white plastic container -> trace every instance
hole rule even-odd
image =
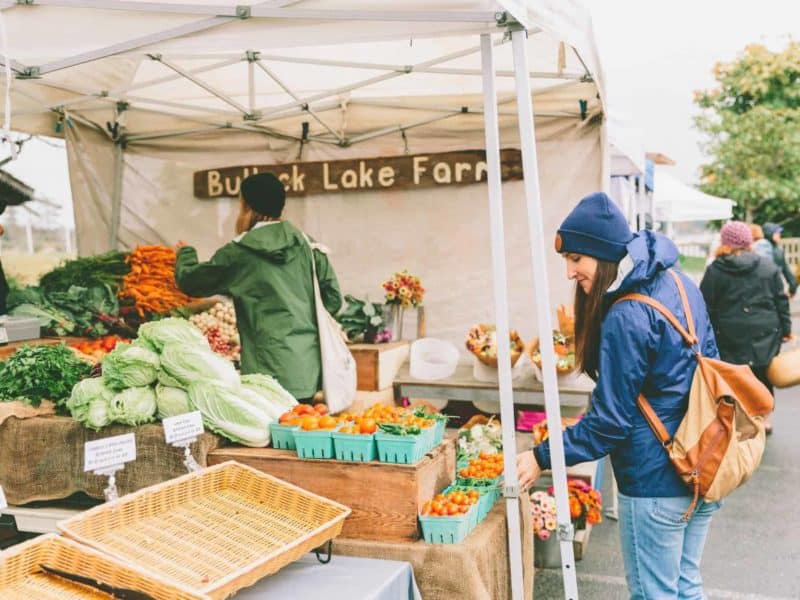
[[[0,341],[4,338],[8,342],[22,341],[32,339],[36,339],[40,337],[40,323],[38,319],[30,317],[0,316],[0,328],[4,328],[5,336],[0,331]]]
[[[458,350],[453,344],[436,338],[421,338],[412,343],[410,351],[410,375],[416,379],[427,380],[437,380],[447,378],[455,372],[459,358]]]

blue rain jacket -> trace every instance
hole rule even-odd
[[[650,231],[642,231],[627,245],[628,255],[621,261],[618,279],[606,293],[604,307],[607,311],[601,326],[599,375],[589,411],[579,423],[566,429],[563,437],[567,465],[596,460],[610,454],[619,489],[625,495],[637,497],[671,497],[689,495],[688,488],[677,475],[665,452],[636,405],[637,398],[640,392],[646,397],[670,434],[674,435],[687,409],[689,392],[697,361],[680,335],[661,313],[640,302],[629,301],[613,304],[621,295],[636,292],[653,297],[674,313],[681,323],[687,324],[675,281],[666,271],[678,261],[678,249],[668,238]],[[703,298],[696,285],[681,272],[703,355],[717,359],[719,355]],[[545,470],[551,467],[549,442],[545,441],[534,449],[538,464]]]

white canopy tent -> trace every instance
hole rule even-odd
[[[463,335],[464,318],[493,317],[502,340],[510,327],[507,261],[512,262],[511,310],[516,322],[529,322],[535,306],[537,332],[552,330],[550,301],[569,301],[566,284],[550,289],[547,277],[563,279],[562,266],[545,241],[580,196],[608,185],[608,164],[602,121],[603,93],[588,13],[576,2],[433,0],[398,3],[387,0],[276,0],[250,5],[219,5],[209,1],[43,0],[30,4],[5,4],[2,15],[6,126],[38,134],[63,134],[67,141],[80,254],[186,238],[206,254],[228,239],[236,206],[228,200],[203,201],[192,197],[192,172],[207,168],[486,148],[491,235],[485,239],[484,186],[441,187],[425,191],[381,191],[304,196],[287,204],[287,216],[332,247],[344,289],[366,289],[388,262],[399,262],[429,280],[429,320],[444,323],[436,333],[454,339]],[[509,540],[514,598],[522,592],[512,389],[508,346],[501,345],[499,391],[506,461]],[[577,598],[561,435],[551,441],[566,597]],[[545,397],[550,431],[560,432],[560,414],[552,345],[543,344]],[[501,183],[500,147],[521,149],[524,180]],[[494,315],[480,313],[493,299]],[[535,129],[531,101],[536,105]]]
[[[721,198],[707,194],[691,186],[685,184],[661,169],[656,168],[654,183],[654,201],[657,220],[668,223],[694,221],[728,220],[732,218],[732,208],[735,202],[729,199]]]

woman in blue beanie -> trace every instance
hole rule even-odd
[[[639,293],[657,299],[685,323],[684,313],[675,281],[667,271],[678,261],[678,250],[670,239],[648,230],[633,234],[621,212],[606,194],[596,193],[583,198],[563,222],[556,235],[555,249],[565,257],[568,278],[576,281],[575,300],[576,364],[596,382],[589,411],[577,425],[566,429],[563,440],[567,466],[610,456],[618,484],[621,544],[630,596],[635,599],[676,598],[703,599],[700,559],[711,519],[719,504],[700,501],[688,521],[683,519],[693,497],[676,472],[664,450],[635,403],[640,392],[647,398],[671,436],[675,433],[686,411],[696,360],[680,335],[661,313],[641,302],[614,302],[624,294]],[[703,355],[716,358],[718,351],[701,292],[687,276],[679,274],[686,291]],[[521,487],[529,488],[543,470],[551,467],[549,442],[545,442],[517,457]]]

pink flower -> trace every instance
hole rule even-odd
[[[548,540],[551,534],[549,530],[543,529],[542,529],[537,532],[538,537],[543,541],[544,541]]]

